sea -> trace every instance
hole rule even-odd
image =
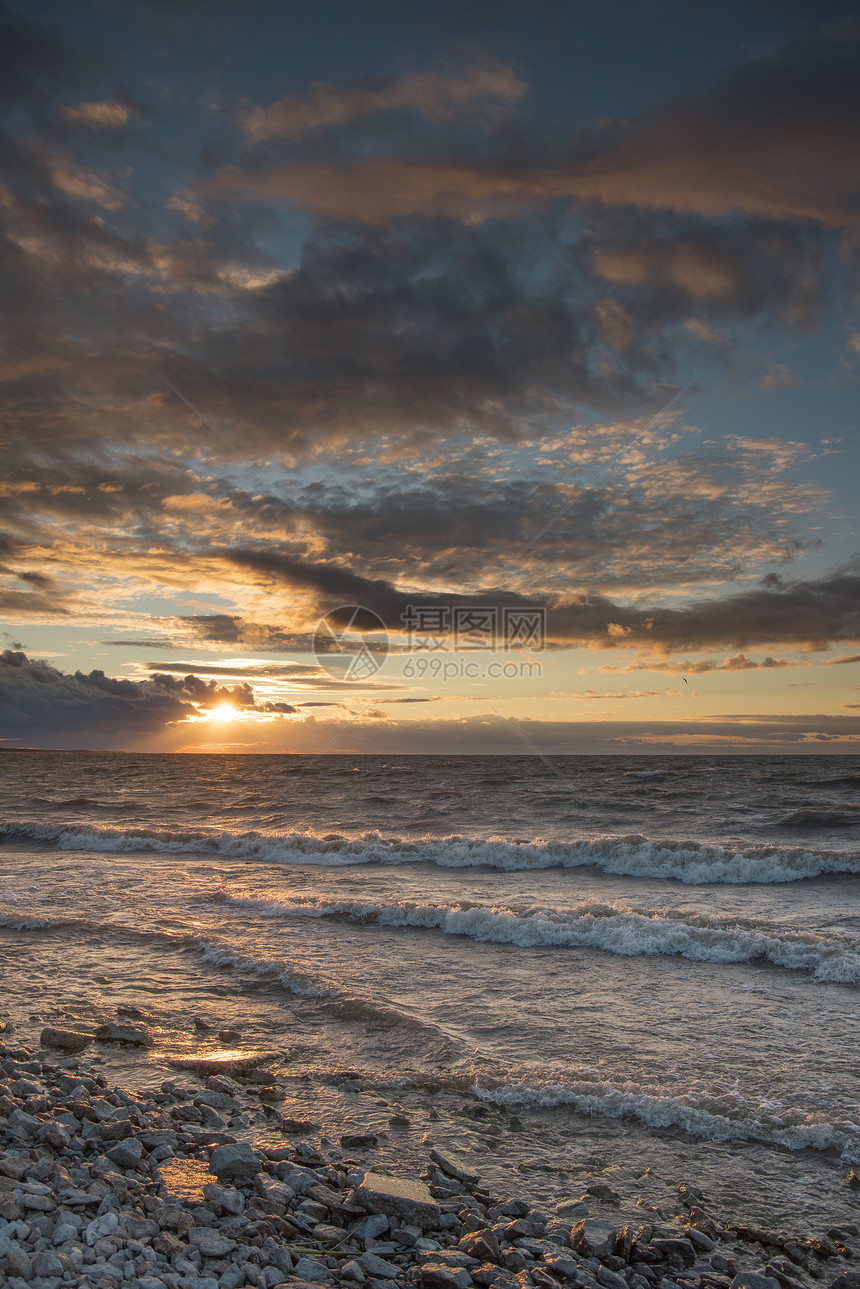
[[[0,1014],[17,1040],[36,1043],[42,1025],[77,1027],[137,1013],[150,1028],[155,1045],[140,1054],[105,1047],[93,1058],[132,1087],[157,1087],[184,1057],[268,1053],[286,1098],[248,1130],[282,1140],[285,1115],[309,1141],[336,1146],[343,1134],[374,1134],[374,1161],[414,1173],[433,1144],[466,1160],[492,1189],[547,1205],[585,1194],[595,1207],[622,1203],[664,1215],[681,1183],[698,1187],[716,1212],[806,1232],[859,1217],[860,1191],[847,1180],[860,1161],[860,756],[529,756],[169,755],[18,750],[0,755]]]

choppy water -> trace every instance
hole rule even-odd
[[[191,1016],[241,1028],[246,1041],[276,1052],[291,1080],[293,1117],[320,1119],[333,1134],[347,1123],[388,1129],[382,1103],[396,1101],[424,1130],[429,1097],[448,1123],[439,1142],[456,1137],[485,1171],[519,1169],[517,1189],[544,1196],[570,1192],[588,1160],[635,1170],[657,1162],[668,1178],[701,1180],[748,1213],[834,1220],[858,1208],[844,1176],[860,1159],[860,1073],[857,1060],[860,969],[860,758],[456,758],[160,756],[21,752],[0,757],[0,935],[5,961],[5,1006],[25,1033],[46,1020],[102,1019],[129,1001],[150,1014],[160,1042],[147,1058],[152,1081],[160,1081],[166,1052],[210,1050],[216,1040],[192,1033]],[[515,1109],[527,1131],[503,1133],[480,1123],[481,1102]],[[338,1092],[338,1071],[360,1070],[376,1089],[375,1100],[351,1101]],[[385,1149],[404,1159],[419,1147],[417,1130],[389,1132]]]

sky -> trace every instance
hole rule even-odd
[[[29,0],[0,8],[0,291],[0,747],[260,753],[850,753],[860,737],[860,434],[860,4],[825,0],[653,0],[363,0],[182,0]]]

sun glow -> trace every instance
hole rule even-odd
[[[234,720],[238,714],[236,708],[227,702],[222,702],[210,710],[207,714],[207,719],[223,722],[228,722]]]

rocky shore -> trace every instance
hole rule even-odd
[[[106,1026],[94,1036],[46,1029],[37,1048],[0,1043],[0,1284],[16,1289],[59,1289],[67,1284],[92,1289],[272,1289],[276,1285],[421,1289],[691,1289],[860,1289],[860,1226],[846,1222],[821,1235],[738,1226],[691,1183],[678,1186],[674,1214],[624,1213],[610,1186],[591,1185],[584,1194],[539,1210],[517,1196],[482,1189],[477,1167],[429,1144],[422,1177],[391,1174],[373,1155],[374,1137],[306,1138],[316,1126],[279,1117],[279,1089],[262,1056],[232,1061],[188,1061],[156,1092],[114,1087],[82,1053],[92,1041],[142,1048],[149,1042],[145,1028],[125,1023]],[[285,1142],[276,1146],[255,1142],[252,1121],[261,1105]]]

